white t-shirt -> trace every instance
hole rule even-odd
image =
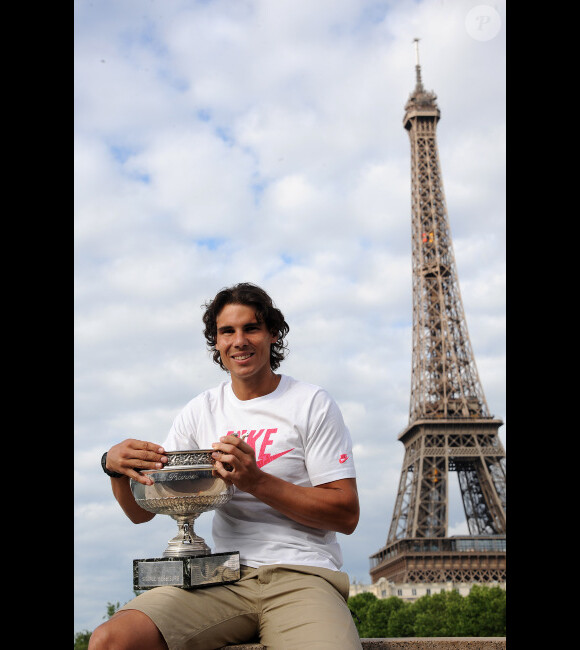
[[[268,395],[244,401],[236,398],[230,380],[202,393],[190,401],[176,418],[163,446],[166,451],[194,449],[208,449],[224,435],[249,433],[245,441],[255,449],[257,464],[261,469],[296,485],[313,486],[341,479],[356,477],[350,435],[338,406],[323,388],[282,375],[278,387]],[[214,552],[240,551],[240,563],[254,567],[269,564],[300,564],[339,570],[342,565],[342,553],[334,532],[317,529],[297,523],[249,494],[235,488],[233,497],[229,502],[215,511],[213,521]]]

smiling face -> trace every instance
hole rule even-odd
[[[244,304],[233,303],[225,305],[216,318],[217,332],[215,349],[219,351],[223,365],[231,374],[234,391],[241,399],[239,392],[242,386],[254,386],[254,392],[262,390],[264,395],[271,391],[273,382],[277,383],[278,378],[274,374],[270,366],[270,346],[277,340],[277,336],[267,330],[265,323],[258,322],[254,308]]]

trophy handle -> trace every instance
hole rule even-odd
[[[170,515],[177,521],[178,527],[178,534],[168,542],[168,546],[164,552],[162,557],[178,557],[204,555],[211,553],[210,547],[205,543],[204,539],[197,535],[194,530],[194,523],[200,513],[184,515]]]

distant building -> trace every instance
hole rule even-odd
[[[478,582],[466,582],[416,583],[394,583],[381,576],[378,581],[372,584],[362,584],[355,581],[350,584],[349,597],[353,597],[362,593],[370,592],[380,599],[384,599],[394,596],[398,597],[406,601],[414,601],[425,595],[431,595],[442,592],[456,591],[462,596],[467,596],[474,584],[482,584]],[[505,590],[506,588],[506,582],[489,582],[484,586],[498,586]]]

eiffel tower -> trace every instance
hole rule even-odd
[[[395,583],[474,582],[484,583],[506,581],[506,477],[505,452],[497,433],[502,421],[490,415],[478,374],[469,338],[459,287],[446,208],[435,130],[440,116],[435,94],[423,89],[417,39],[415,39],[416,85],[405,106],[404,127],[409,133],[411,148],[413,313],[412,375],[409,424],[397,438],[405,445],[405,455],[391,524],[385,546],[371,556],[370,574],[373,584],[383,577]],[[457,472],[469,535],[448,537],[448,496],[450,472]]]

